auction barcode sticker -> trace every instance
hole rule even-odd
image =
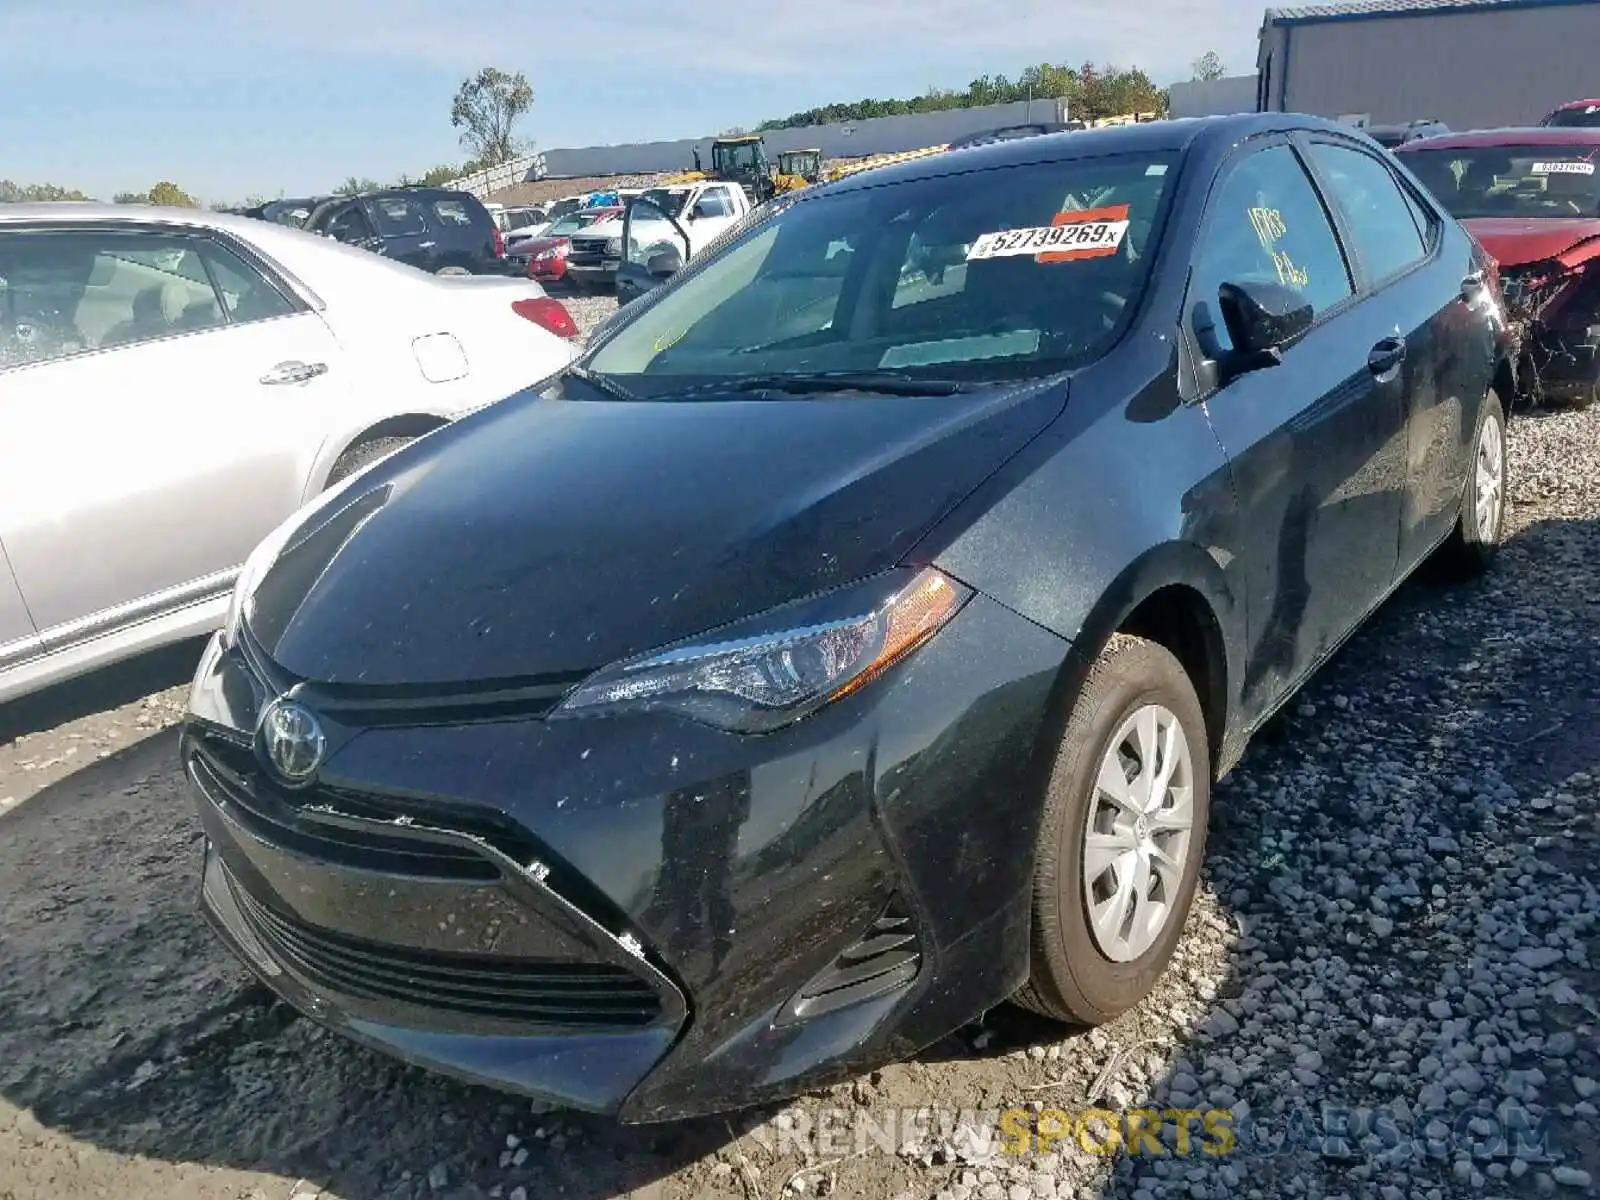
[[[1566,174],[1592,176],[1597,172],[1594,162],[1582,161],[1553,161],[1551,162],[1535,162],[1530,171],[1535,175]]]
[[[1033,254],[1042,262],[1069,261],[1115,254],[1129,228],[1126,205],[1114,208],[1058,214],[1051,226],[996,231],[981,235],[968,250],[967,261]]]

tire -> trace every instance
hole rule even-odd
[[[357,443],[346,449],[335,462],[326,485],[331,487],[359,470],[397,450],[414,439],[406,437],[380,437]]]
[[[1497,394],[1490,392],[1483,404],[1467,469],[1467,478],[1457,522],[1453,531],[1435,553],[1432,565],[1447,578],[1466,579],[1482,574],[1491,564],[1503,540],[1509,475],[1505,414]],[[1485,455],[1498,458],[1498,478],[1487,465]],[[1485,500],[1485,486],[1492,481],[1495,495]]]
[[[1035,858],[1030,979],[1013,999],[1025,1008],[1062,1022],[1101,1025],[1140,1002],[1154,987],[1182,935],[1204,851],[1209,810],[1210,754],[1203,711],[1193,686],[1178,660],[1155,641],[1115,634],[1090,670],[1066,724],[1050,775]],[[1169,730],[1181,735],[1182,744],[1173,741],[1171,784],[1153,812],[1166,813],[1164,821],[1134,816],[1097,785],[1108,758],[1127,775],[1131,761],[1113,753],[1137,746],[1153,720],[1159,743]],[[1107,912],[1118,911],[1116,882],[1131,876],[1129,887],[1145,884],[1145,900],[1126,911],[1133,919],[1131,935],[1125,925],[1102,942],[1090,915],[1090,896],[1111,899]],[[1086,889],[1087,829],[1092,816],[1103,837],[1124,846],[1090,866],[1092,891]],[[1178,870],[1141,874],[1153,845],[1180,859]],[[1184,787],[1188,795],[1188,833],[1159,826],[1181,824]],[[1160,769],[1146,758],[1131,777],[1135,787],[1148,769]],[[1136,789],[1123,797],[1138,802]]]
[[[468,270],[462,267],[454,265],[448,265],[438,269],[435,273],[440,276],[463,276],[471,274]]]

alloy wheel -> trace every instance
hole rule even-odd
[[[1493,419],[1484,421],[1475,458],[1475,513],[1478,541],[1492,545],[1496,540],[1499,530],[1504,479],[1504,441],[1499,422]]]
[[[1132,962],[1148,951],[1161,935],[1178,903],[1192,841],[1194,769],[1188,740],[1177,716],[1160,704],[1146,704],[1132,713],[1110,741],[1099,766],[1085,826],[1082,879],[1089,927],[1100,952],[1114,962]]]

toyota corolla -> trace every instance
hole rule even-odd
[[[1501,540],[1506,480],[1498,302],[1480,250],[1410,175],[1361,137],[1314,119],[1272,114],[1023,138],[868,172],[777,205],[610,323],[571,369],[385,459],[279,529],[254,554],[195,680],[182,748],[206,831],[203,904],[231,948],[289,1002],[354,1038],[446,1073],[633,1122],[671,1118],[786,1096],[927,1044],[1008,997],[1061,1021],[1104,1022],[1144,998],[1170,960],[1198,879],[1213,781],[1237,763],[1250,736],[1421,561],[1479,570]]]

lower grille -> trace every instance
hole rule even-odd
[[[380,945],[309,926],[269,909],[240,888],[234,888],[241,912],[257,937],[281,963],[318,984],[351,997],[394,1002],[497,1020],[555,1028],[638,1028],[655,1022],[661,1014],[660,1000],[648,983],[624,968],[601,963],[523,962],[468,955],[432,954]]]

